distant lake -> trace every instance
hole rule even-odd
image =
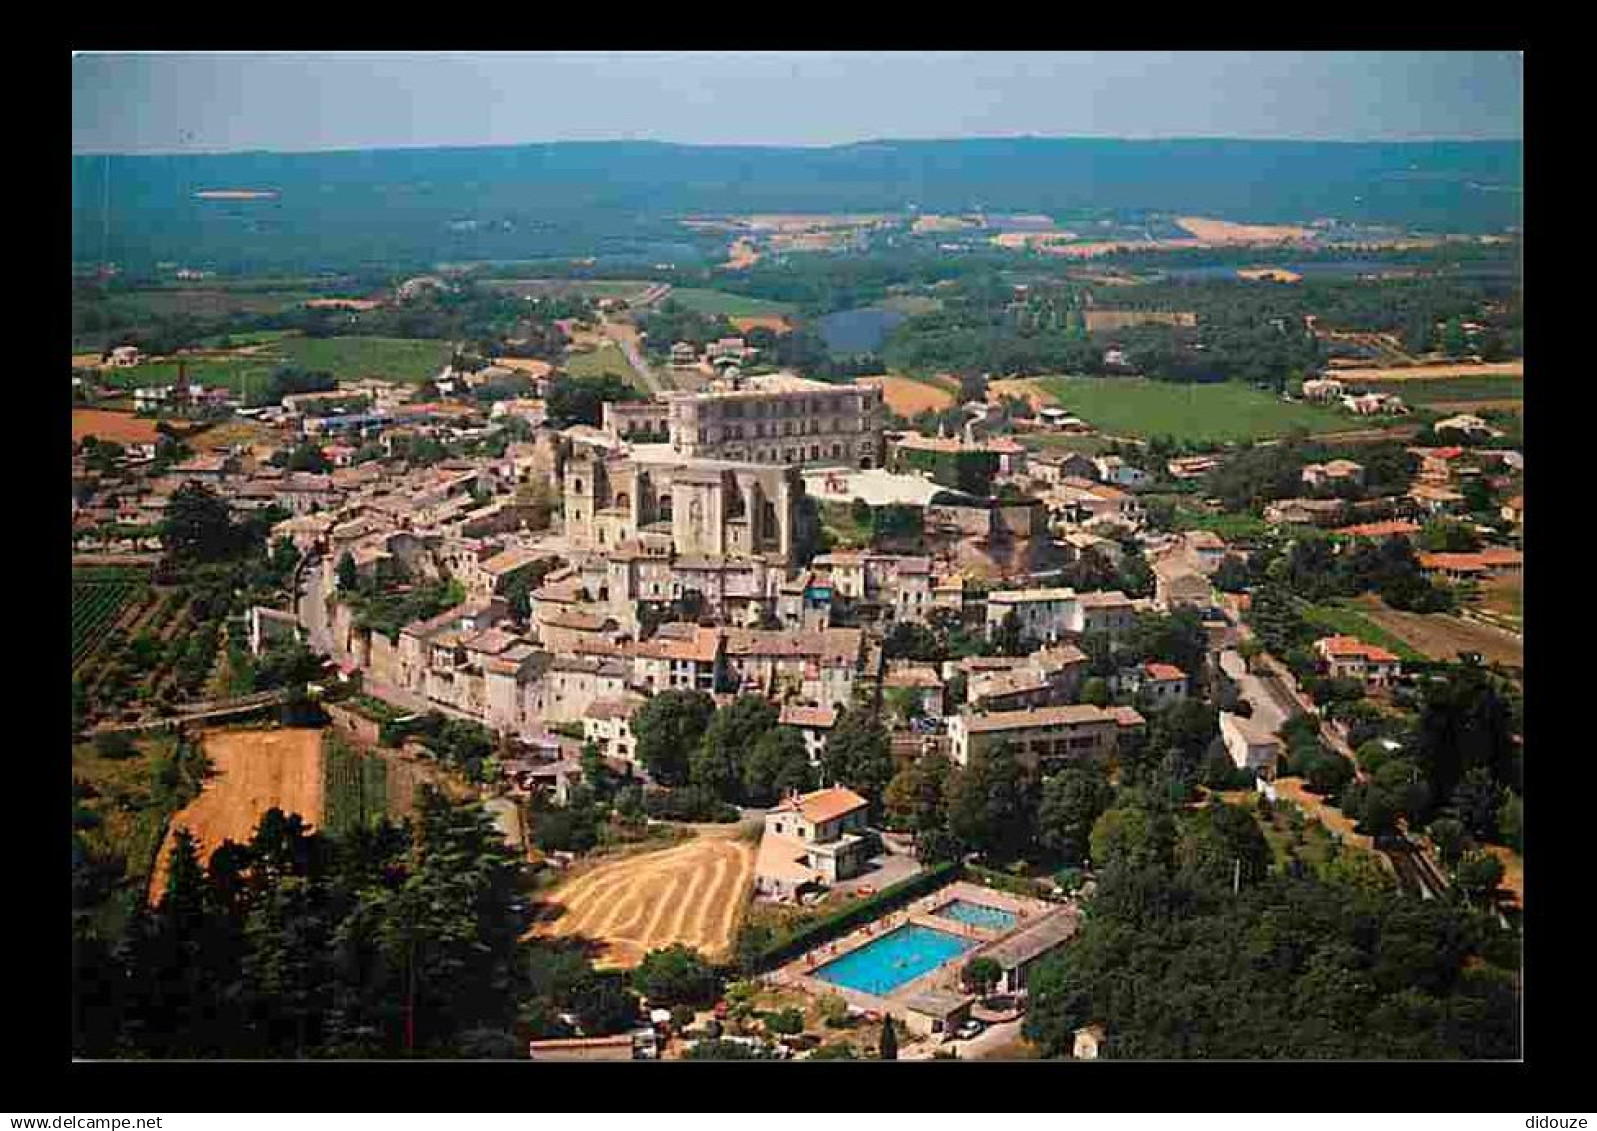
[[[904,313],[868,307],[832,313],[819,319],[819,331],[829,351],[836,354],[866,353],[879,351],[888,333],[907,317]]]

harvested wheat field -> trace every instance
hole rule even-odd
[[[792,331],[792,325],[786,317],[780,316],[763,315],[761,316],[748,316],[729,318],[734,325],[740,332],[747,333],[750,329],[765,328],[779,334]]]
[[[697,948],[714,962],[728,956],[737,922],[751,887],[755,847],[736,838],[736,826],[703,831],[695,840],[670,848],[605,862],[554,889],[546,903],[558,916],[536,926],[534,934],[556,938],[582,937],[604,944],[596,965],[625,968],[635,967],[648,951],[681,943]]]
[[[1371,368],[1338,368],[1331,375],[1344,382],[1374,381],[1384,382],[1456,379],[1462,377],[1499,377],[1507,379],[1524,379],[1524,362],[1519,360],[1506,362],[1466,364],[1420,365],[1405,367]]]
[[[321,822],[323,811],[322,731],[310,728],[209,731],[202,740],[212,771],[199,797],[173,816],[152,877],[150,893],[164,891],[167,859],[178,828],[186,828],[197,838],[202,864],[226,838],[239,843],[250,839],[261,817],[273,807],[302,816],[308,826]]]
[[[537,359],[497,357],[493,361],[494,366],[511,369],[526,373],[533,378],[547,378],[553,371],[554,366],[549,362]]]
[[[1271,281],[1289,283],[1297,283],[1302,281],[1302,274],[1281,268],[1262,267],[1258,268],[1238,269],[1237,276],[1241,279],[1251,281]]]
[[[1176,221],[1178,225],[1198,239],[1208,243],[1224,244],[1304,240],[1312,237],[1313,231],[1301,227],[1245,224],[1199,217],[1179,217]]]
[[[91,435],[102,441],[111,441],[122,444],[139,443],[153,443],[158,437],[155,419],[142,418],[129,413],[90,409],[74,409],[72,413],[72,439],[74,444],[81,442],[84,437]]]
[[[1055,405],[1058,399],[1041,387],[1034,378],[1012,378],[990,381],[988,385],[988,403],[997,403],[1003,396],[1024,398],[1034,410]]]
[[[870,376],[855,379],[857,384],[872,385],[882,388],[885,402],[893,412],[906,417],[912,417],[923,411],[939,412],[954,405],[956,401],[956,391],[932,383],[928,380],[917,380],[900,376]]]

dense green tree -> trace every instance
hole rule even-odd
[[[205,485],[190,481],[178,488],[169,499],[161,526],[163,545],[174,560],[185,563],[218,562],[231,559],[248,550],[251,526],[234,523],[228,503]]]
[[[1429,829],[1429,834],[1444,865],[1450,868],[1455,866],[1464,853],[1466,844],[1466,831],[1462,822],[1450,817],[1443,817],[1432,822]]]
[[[639,759],[656,781],[666,785],[685,785],[689,779],[691,753],[699,746],[715,712],[714,700],[702,692],[674,689],[658,693],[639,708],[632,721]]]
[[[841,711],[821,757],[822,776],[827,783],[847,786],[877,805],[895,771],[888,731],[869,710],[852,708]]]
[[[1085,858],[1093,825],[1112,802],[1114,793],[1102,771],[1098,767],[1089,765],[1072,765],[1046,780],[1043,785],[1037,819],[1039,843],[1048,851],[1063,859],[1078,862]]]
[[[1002,978],[1002,966],[994,959],[986,956],[973,959],[964,966],[962,973],[962,982],[983,997],[989,996]]]
[[[357,568],[350,551],[345,550],[340,557],[336,567],[338,589],[346,593],[355,591],[359,583]]]
[[[949,830],[969,847],[999,862],[1017,859],[1031,850],[1036,830],[1038,782],[1035,773],[1024,766],[1006,742],[973,752],[967,764],[950,775],[946,787]]]
[[[1465,899],[1473,904],[1489,901],[1501,883],[1505,869],[1497,857],[1482,850],[1464,852],[1454,868],[1453,881]]]
[[[1441,803],[1455,802],[1453,791],[1472,769],[1481,769],[1500,786],[1519,786],[1518,758],[1513,737],[1513,710],[1500,680],[1478,665],[1463,665],[1424,685],[1421,712],[1414,739],[1414,754]],[[1495,797],[1488,813],[1493,814],[1502,800]]]
[[[642,399],[642,394],[622,376],[609,374],[596,378],[574,378],[561,374],[554,377],[549,383],[545,398],[548,418],[555,427],[563,428],[578,424],[586,424],[595,427],[601,426],[603,404],[609,402],[628,402]]]
[[[777,727],[779,712],[775,704],[763,696],[741,695],[730,704],[717,710],[710,721],[699,744],[690,755],[690,782],[713,791],[724,800],[735,803],[742,800],[745,784],[746,764],[758,740]],[[769,787],[761,787],[760,794],[765,797]]]
[[[932,751],[903,763],[885,788],[883,799],[886,816],[893,827],[922,833],[943,827],[946,820],[946,803],[945,792],[948,779],[954,766],[948,756]]]
[[[1523,852],[1523,822],[1522,803],[1518,795],[1512,790],[1507,790],[1504,802],[1497,812],[1497,828],[1505,844],[1517,852]]]
[[[909,621],[902,621],[895,624],[883,640],[883,654],[886,659],[911,659],[928,662],[939,661],[946,658],[946,653],[936,633],[924,625]]]
[[[892,1016],[888,1014],[883,1017],[883,1024],[878,1053],[878,1059],[886,1061],[894,1061],[898,1060],[896,1029],[896,1024]]]
[[[649,952],[633,972],[632,983],[639,994],[646,998],[651,1008],[670,1007],[677,1005],[706,1006],[713,1003],[721,990],[720,979],[698,951],[683,944],[676,944],[670,947]]]
[[[746,805],[769,806],[790,793],[804,793],[815,789],[815,774],[802,733],[793,727],[775,726],[760,734],[747,754],[743,766],[742,794]]]

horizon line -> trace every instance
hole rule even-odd
[[[1026,134],[981,134],[947,137],[897,137],[821,143],[711,142],[629,137],[555,139],[472,143],[412,143],[357,146],[341,145],[307,149],[258,147],[213,149],[150,149],[137,151],[73,150],[72,158],[206,157],[256,155],[289,156],[429,150],[482,150],[565,146],[636,144],[678,148],[781,150],[832,150],[866,146],[993,141],[1042,141],[1213,142],[1269,144],[1345,145],[1523,144],[1523,137],[1475,137],[1439,136],[1376,138],[1337,138],[1274,136],[1079,134],[1056,135]]]

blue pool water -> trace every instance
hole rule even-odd
[[[950,903],[937,910],[936,916],[953,919],[976,927],[992,929],[1005,929],[1014,925],[1017,916],[1012,912],[983,904],[961,899]]]
[[[905,925],[816,970],[814,977],[855,990],[880,996],[888,994],[901,985],[929,972],[950,959],[976,946],[978,942],[917,925]]]

